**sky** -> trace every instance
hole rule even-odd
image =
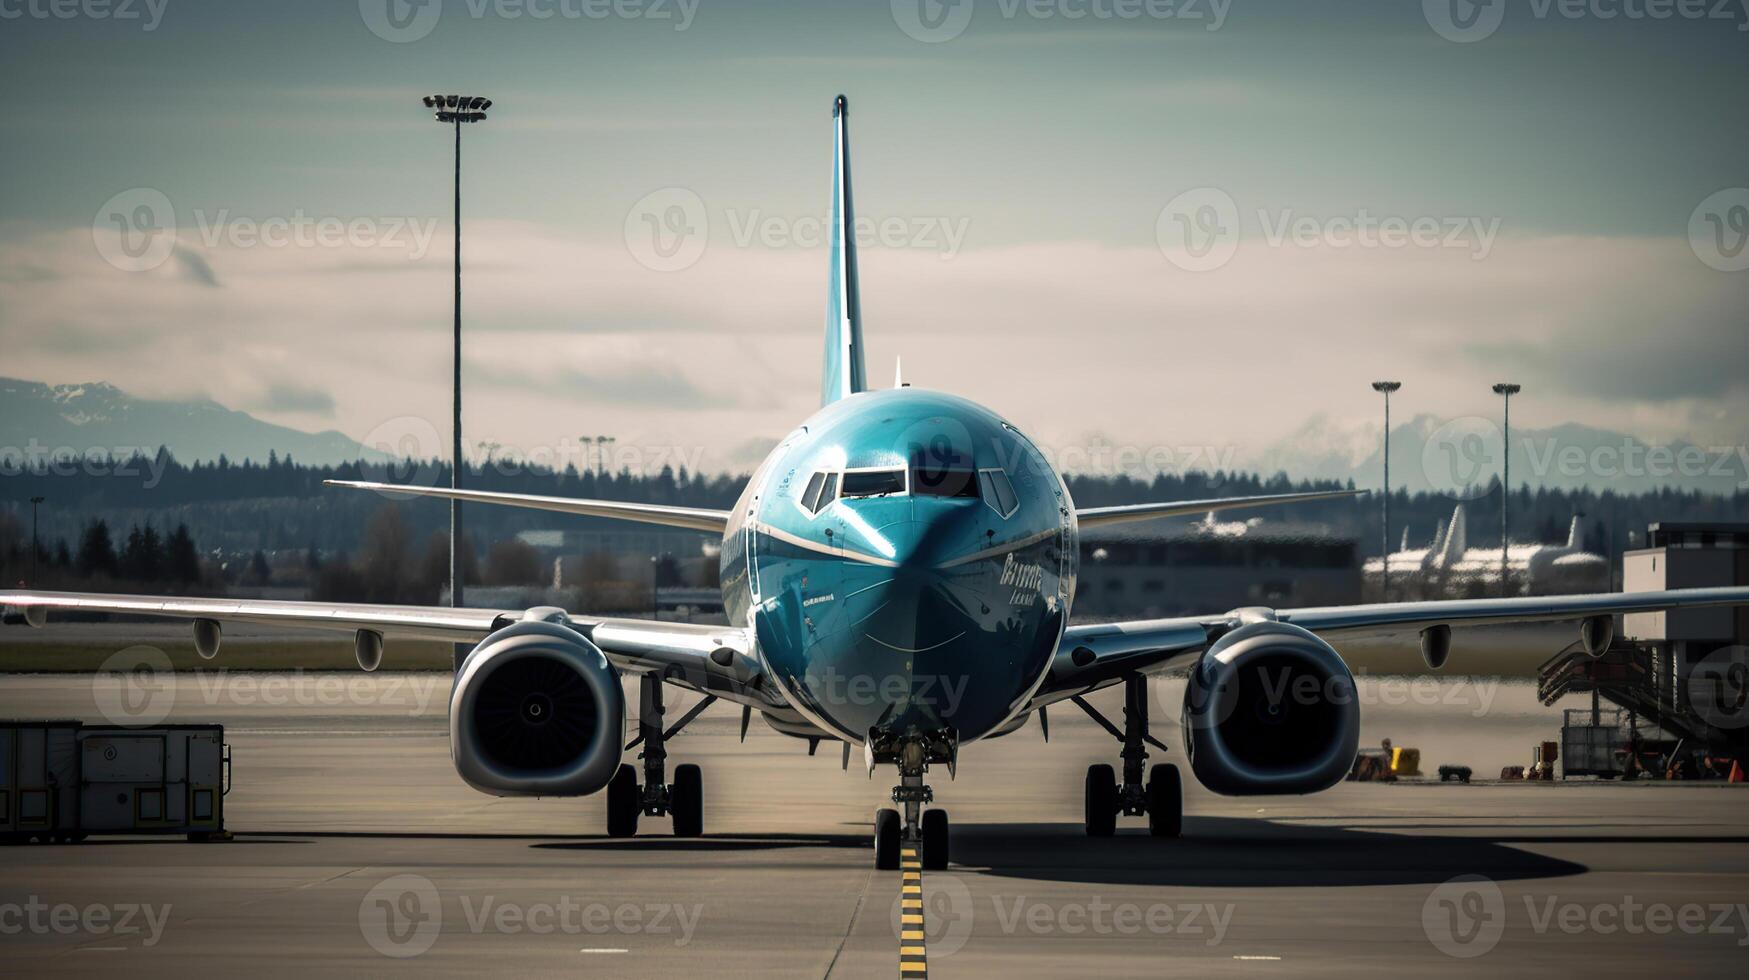
[[[1514,424],[1584,423],[1655,442],[1748,445],[1749,14],[1739,2],[1656,0],[1343,0],[715,0],[0,0],[0,74],[8,91],[8,134],[0,144],[0,375],[57,383],[108,381],[138,396],[211,399],[274,422],[376,442],[414,432],[440,452],[448,431],[453,135],[419,105],[427,92],[484,94],[490,118],[462,132],[467,441],[562,455],[579,435],[612,434],[623,452],[683,447],[694,467],[742,470],[816,408],[828,262],[821,238],[831,161],[830,100],[849,95],[869,378],[951,390],[988,405],[1053,448],[1104,443],[1250,459],[1309,429],[1377,424],[1376,378],[1402,380],[1394,412],[1495,416],[1494,381],[1520,382]]]

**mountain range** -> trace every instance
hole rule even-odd
[[[27,462],[51,452],[127,456],[137,450],[150,454],[163,445],[181,462],[212,461],[223,455],[233,461],[248,459],[264,462],[271,451],[306,464],[321,465],[360,460],[365,451],[359,443],[336,430],[309,433],[263,421],[209,400],[168,401],[137,398],[105,382],[57,385],[0,377],[0,459],[11,465],[20,457]]]
[[[98,452],[125,455],[166,446],[180,461],[265,460],[270,451],[314,466],[379,457],[339,431],[307,432],[272,424],[206,399],[179,401],[140,399],[104,382],[60,386],[0,377],[0,463],[51,451]],[[1639,493],[1666,487],[1725,494],[1749,489],[1749,448],[1696,446],[1684,441],[1655,446],[1627,434],[1572,423],[1549,428],[1512,430],[1512,484]],[[1494,420],[1472,417],[1447,420],[1423,413],[1391,430],[1391,482],[1393,489],[1435,492],[1459,498],[1481,493],[1500,472],[1502,434]],[[1380,481],[1382,428],[1378,421],[1351,421],[1316,415],[1259,453],[1235,459],[1235,469],[1376,486]]]

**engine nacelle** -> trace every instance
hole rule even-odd
[[[1339,654],[1327,643],[1303,628],[1273,620],[1245,624],[1220,638],[1201,659],[1188,680],[1183,714],[1184,742],[1195,775],[1205,787],[1225,795],[1305,794],[1326,789],[1345,779],[1357,752],[1359,733],[1359,708],[1353,676]]]
[[[597,646],[569,626],[543,621],[522,621],[492,633],[468,654],[455,680],[449,711],[451,753],[458,773],[472,787],[493,795],[577,796],[591,794],[608,785],[621,759],[625,720],[624,697],[617,672]]]

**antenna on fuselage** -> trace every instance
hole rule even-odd
[[[846,96],[838,95],[834,102],[834,160],[828,236],[830,251],[829,292],[822,385],[822,404],[828,404],[867,389],[860,314],[854,211],[851,189]]]

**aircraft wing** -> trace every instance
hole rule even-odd
[[[1749,605],[1749,586],[1627,593],[1390,603],[1280,610],[1244,609],[1218,615],[1079,625],[1067,629],[1049,674],[1029,705],[1034,708],[1110,686],[1131,673],[1174,673],[1190,667],[1215,638],[1245,622],[1265,617],[1296,625],[1334,641],[1415,632],[1442,625],[1457,629],[1498,624],[1579,621],[1596,617],[1692,608]]]
[[[53,611],[78,611],[225,623],[276,624],[282,626],[351,632],[370,630],[386,637],[476,643],[492,632],[525,618],[523,611],[447,607],[21,591],[0,591],[0,604],[17,609],[28,624],[41,627]],[[622,670],[641,672],[659,671],[675,683],[744,703],[773,705],[786,703],[773,686],[766,684],[753,656],[747,631],[741,628],[563,614],[568,624],[590,639]],[[392,646],[386,658],[392,663]]]
[[[1176,516],[1197,515],[1232,509],[1300,503],[1329,499],[1354,497],[1371,493],[1366,490],[1341,490],[1308,492],[1242,497],[1218,498],[1202,500],[1150,503],[1077,509],[1077,521],[1082,528]]]
[[[720,534],[725,531],[730,515],[728,511],[630,502],[548,496],[355,481],[326,480],[324,484],[348,488],[373,490],[384,494],[434,497],[468,502],[538,509],[587,516],[611,518],[683,528]]]

